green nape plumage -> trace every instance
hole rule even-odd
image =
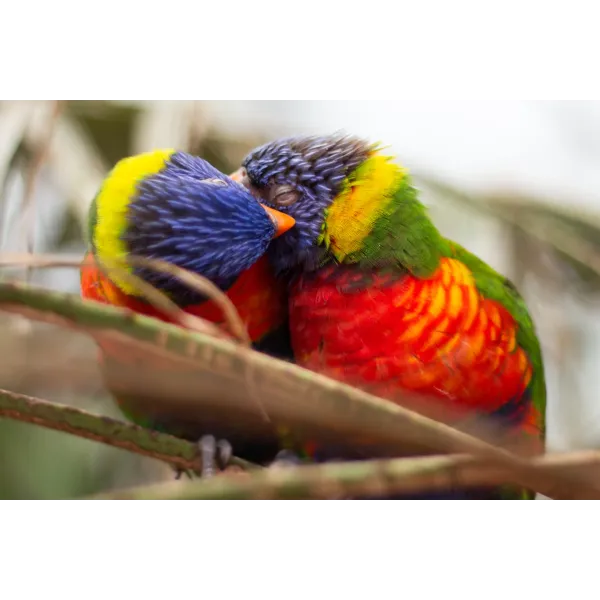
[[[342,189],[326,212],[321,238],[337,261],[346,264],[359,264],[367,268],[400,266],[419,278],[430,276],[438,267],[440,258],[450,252],[447,242],[440,234],[428,216],[406,171],[391,161],[391,157],[373,154],[346,179]]]

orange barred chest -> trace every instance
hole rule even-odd
[[[468,269],[456,259],[443,259],[436,273],[425,281],[408,276],[394,282],[373,276],[366,288],[353,289],[327,273],[297,282],[291,291],[290,324],[295,356],[299,364],[355,385],[360,385],[381,396],[393,399],[394,393],[405,390],[447,399],[460,406],[492,412],[522,397],[532,377],[531,365],[525,352],[516,343],[516,322],[503,306],[480,295]]]

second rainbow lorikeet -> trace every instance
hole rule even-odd
[[[408,392],[417,397],[430,398],[460,414],[479,413],[493,417],[517,431],[530,434],[535,448],[544,447],[546,388],[541,348],[525,302],[510,281],[457,243],[445,238],[432,223],[406,170],[380,151],[379,147],[353,136],[324,136],[279,139],[253,150],[232,177],[247,187],[260,202],[294,217],[296,226],[271,244],[267,253],[278,276],[289,282],[289,319],[295,362],[393,401]],[[527,490],[502,490],[500,497],[532,498]],[[484,490],[470,497],[497,497],[496,491]]]
[[[108,265],[118,260],[124,265],[129,255],[163,260],[208,278],[232,299],[245,323],[255,348],[283,358],[288,358],[287,311],[285,286],[275,279],[264,253],[270,241],[295,225],[292,217],[258,203],[245,188],[232,180],[201,158],[167,149],[125,158],[116,164],[103,183],[90,208],[89,225],[89,253]],[[119,346],[110,345],[101,347],[102,368],[108,385],[125,415],[138,424],[192,439],[202,439],[206,475],[212,472],[215,455],[230,453],[229,444],[222,439],[218,446],[209,422],[205,430],[171,418],[168,410],[152,411],[152,402],[115,388],[122,369],[132,367],[139,358],[119,351]],[[81,293],[84,298],[127,308],[135,312],[167,321],[169,317],[145,301],[130,282],[113,271],[109,275],[99,266],[83,266],[81,272]],[[222,323],[225,319],[216,305],[175,278],[146,268],[133,266],[127,269],[156,287],[187,312],[216,323]],[[135,379],[157,378],[156,388],[160,387],[161,363],[148,369],[148,356],[139,360],[147,369]],[[257,448],[255,443],[250,448],[260,455],[249,454],[247,458],[261,462],[272,456],[278,447]]]

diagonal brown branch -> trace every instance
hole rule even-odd
[[[143,266],[178,278],[192,290],[204,294],[222,310],[228,329],[246,346],[250,346],[250,339],[246,328],[233,302],[211,281],[201,276],[164,261],[131,255],[127,257],[127,263],[136,266]],[[183,311],[163,293],[140,278],[127,271],[124,264],[115,261],[110,265],[102,265],[102,271],[116,271],[121,278],[125,278],[133,284],[150,304],[169,315],[182,326],[188,329],[207,333],[219,337],[226,337],[221,329],[212,323]],[[85,258],[61,255],[36,254],[2,253],[0,257],[0,267],[17,266],[44,268],[66,267],[82,269],[96,266],[96,259],[91,256]]]

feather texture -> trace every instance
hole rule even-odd
[[[293,347],[298,364],[315,371],[324,372],[340,380],[365,388],[379,396],[394,400],[405,390],[439,398],[459,410],[475,410],[500,416],[509,423],[533,427],[532,432],[540,436],[540,414],[532,424],[528,406],[532,389],[533,364],[524,348],[517,343],[518,323],[501,303],[485,297],[477,287],[472,272],[456,258],[443,258],[432,277],[421,279],[407,273],[403,275],[366,274],[358,267],[326,267],[313,275],[299,278],[290,290],[290,323]]]
[[[457,416],[477,412],[491,415],[519,431],[530,433],[536,451],[544,446],[546,389],[541,349],[527,306],[511,282],[461,246],[444,238],[429,218],[407,171],[366,142],[352,156],[363,156],[361,163],[346,161],[340,147],[360,147],[355,138],[330,137],[328,146],[327,138],[302,138],[272,142],[244,159],[249,188],[266,204],[276,197],[275,186],[286,184],[296,189],[298,200],[285,209],[296,219],[295,234],[274,241],[268,253],[277,271],[290,280],[290,326],[294,353],[297,363],[394,401],[406,401],[407,396],[434,400]],[[332,173],[346,175],[325,191],[312,183],[319,174],[311,171],[310,160],[296,154],[312,156],[316,152]],[[281,176],[291,171],[291,159],[307,168],[302,180]]]

